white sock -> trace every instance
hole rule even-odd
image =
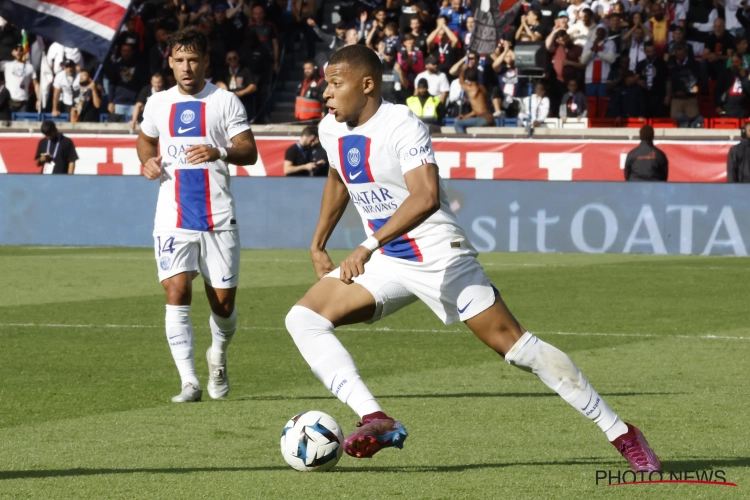
[[[301,306],[293,306],[286,318],[286,326],[301,354],[319,380],[335,395],[361,417],[382,410],[360,377],[353,359],[333,333],[334,327],[331,322],[309,309]]]
[[[209,320],[212,336],[211,357],[211,361],[216,364],[223,364],[226,359],[226,351],[228,346],[232,339],[237,327],[237,316],[235,307],[229,318],[224,318],[215,314],[212,312]]]
[[[194,338],[192,326],[190,320],[190,306],[181,306],[167,305],[165,321],[168,342],[183,385],[188,382],[192,383],[196,388],[200,387],[195,371],[194,354]]]
[[[517,342],[505,356],[507,362],[522,369],[532,372],[538,376],[543,383],[556,392],[567,402],[585,416],[596,423],[605,433],[609,440],[613,441],[621,435],[627,432],[627,426],[610,408],[589,383],[584,375],[567,355],[553,346],[539,339],[527,331]]]

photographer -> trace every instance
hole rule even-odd
[[[54,122],[50,121],[44,121],[41,126],[41,131],[45,138],[39,141],[35,157],[36,166],[42,167],[42,174],[73,174],[75,169],[75,163],[78,159],[74,144],[71,139],[62,135],[57,129]]]
[[[727,183],[750,183],[750,139],[747,138],[750,134],[750,122],[746,122],[742,129],[742,137],[741,142],[730,148],[727,160]]]

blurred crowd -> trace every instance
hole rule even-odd
[[[98,121],[103,113],[113,120],[137,122],[148,96],[175,84],[168,66],[167,35],[189,24],[196,25],[209,36],[211,63],[206,77],[237,94],[257,123],[268,119],[270,89],[285,59],[294,58],[297,43],[307,60],[298,76],[295,115],[300,121],[321,118],[323,111],[324,67],[331,54],[345,45],[364,44],[378,53],[384,63],[383,92],[387,100],[405,104],[428,123],[454,123],[458,132],[469,126],[494,126],[498,119],[515,119],[541,126],[547,118],[571,119],[589,116],[592,97],[605,104],[607,118],[672,118],[682,127],[701,127],[705,115],[747,118],[750,56],[745,31],[750,21],[748,0],[547,0],[497,1],[461,0],[345,0],[336,3],[339,22],[324,19],[322,0],[137,0],[102,70],[103,78],[93,81],[100,62],[74,49],[32,38],[28,55],[21,43],[21,31],[4,21],[0,31],[0,120],[13,112],[42,110],[57,115],[67,113],[72,121]],[[483,54],[471,50],[477,10],[489,7],[505,10],[511,19],[500,32],[493,52]]]

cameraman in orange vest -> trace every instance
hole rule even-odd
[[[323,108],[322,95],[326,85],[324,78],[319,77],[316,65],[314,61],[306,61],[303,67],[304,77],[302,82],[298,85],[297,96],[295,102],[295,118],[302,121],[315,120],[320,120],[323,116]]]

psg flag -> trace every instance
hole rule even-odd
[[[481,55],[488,55],[495,50],[504,33],[517,17],[522,5],[521,0],[474,0],[472,4],[472,12],[475,22],[470,41],[470,49]]]
[[[39,36],[58,42],[67,47],[74,47],[94,55],[101,61],[105,60],[112,41],[116,36],[119,27],[128,10],[131,0],[0,0],[0,16],[17,26]]]

